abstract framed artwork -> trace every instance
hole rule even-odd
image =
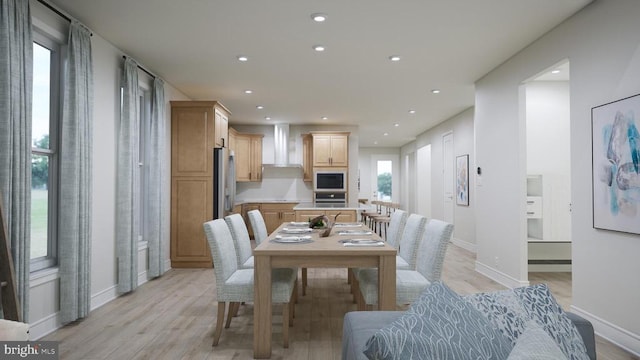
[[[635,116],[640,113],[640,94],[592,108],[592,168],[593,228],[603,229],[636,234],[640,234],[640,145],[639,122]]]
[[[469,206],[469,155],[456,156],[456,204],[463,206]]]

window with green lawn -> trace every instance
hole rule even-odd
[[[57,265],[57,231],[56,227],[57,219],[57,202],[58,134],[57,130],[60,116],[60,76],[61,68],[60,45],[38,32],[34,32],[33,55],[33,90],[32,113],[32,171],[31,194],[31,246],[30,255],[32,272]]]

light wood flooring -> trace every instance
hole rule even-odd
[[[60,359],[79,359],[83,360],[104,359],[252,359],[253,304],[243,305],[228,329],[223,330],[219,345],[213,349],[211,345],[216,316],[215,279],[212,269],[173,269],[159,279],[148,282],[131,294],[117,298],[93,312],[85,319],[66,326],[40,340],[59,341]],[[282,348],[281,308],[274,308],[272,359],[341,359],[342,320],[345,313],[354,310],[344,269],[308,269],[309,285],[307,295],[299,297],[293,326],[290,331],[290,348]],[[474,271],[475,254],[451,244],[444,264],[443,281],[458,293],[463,294],[504,289],[504,287]],[[567,310],[571,302],[571,273],[530,273],[530,283],[546,282],[561,305]],[[598,360],[638,359],[599,337],[597,343]]]

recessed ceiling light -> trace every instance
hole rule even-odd
[[[313,46],[313,48],[315,51],[320,52],[325,51],[325,47],[322,45],[317,45]]]
[[[410,115],[411,114],[415,114],[416,112],[417,111],[412,109],[408,111]]]
[[[400,60],[401,59],[399,55],[391,55],[393,56],[389,56],[389,60],[392,60],[390,61],[396,62]]]
[[[555,70],[551,71],[552,74],[556,74],[560,73],[560,70]]]
[[[264,106],[260,105],[258,105],[255,107],[259,110],[265,109],[264,108]]]
[[[266,118],[265,116],[265,120],[271,120],[271,117],[267,116]]]
[[[328,117],[324,116],[320,119],[324,120],[328,120]]]
[[[379,143],[376,141],[373,142],[375,146],[376,145]]]
[[[399,127],[399,123],[395,123],[394,125],[395,127]]]
[[[243,55],[239,55],[237,58],[240,62],[244,62],[248,61],[248,57]]]
[[[389,135],[386,131],[383,135],[384,136],[388,136]]]
[[[311,15],[311,18],[316,22],[323,22],[327,19],[327,15],[323,13],[315,13]]]
[[[434,89],[430,91],[434,94],[439,94],[441,91],[438,89]]]
[[[243,93],[248,94],[252,94],[253,92],[253,91],[248,89],[243,91],[245,92]]]

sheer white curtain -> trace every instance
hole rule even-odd
[[[138,198],[135,193],[139,188],[139,174],[137,170],[139,161],[139,124],[140,92],[138,82],[138,65],[133,59],[127,57],[124,62],[122,85],[121,118],[118,133],[117,156],[116,213],[116,239],[118,262],[118,284],[117,289],[119,293],[127,293],[137,288],[137,272],[138,264],[137,259],[138,245],[137,232],[139,228]]]
[[[21,304],[22,321],[28,322],[30,261],[30,221],[31,185],[31,123],[33,55],[30,8],[28,0],[0,0],[0,190],[6,211],[6,218],[14,266],[18,299]]]
[[[60,137],[60,193],[58,217],[59,225],[59,262],[61,322],[67,323],[86,316],[90,312],[91,265],[91,202],[92,192],[93,82],[91,39],[90,31],[73,19],[69,28],[67,67],[64,78],[64,99]]]
[[[163,80],[156,78],[153,84],[151,103],[151,117],[149,147],[149,169],[147,209],[146,223],[149,257],[149,276],[158,277],[166,271],[164,263],[167,239],[167,234],[164,230],[163,216],[165,205],[167,204],[166,193],[163,188],[165,183],[165,166],[167,162],[164,157],[165,153],[166,129],[164,86]]]

